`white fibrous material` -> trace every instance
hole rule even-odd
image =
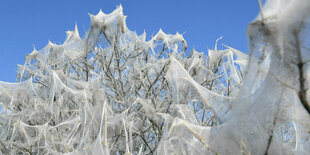
[[[18,66],[17,83],[0,82],[0,105],[2,109],[0,116],[0,154],[125,154],[278,154],[310,154],[310,94],[308,87],[310,80],[310,44],[309,40],[310,0],[267,0],[257,18],[249,24],[248,35],[250,42],[249,56],[231,47],[224,45],[227,49],[217,50],[217,39],[215,49],[208,51],[208,56],[193,50],[187,51],[188,45],[181,34],[167,34],[161,30],[147,42],[145,33],[138,35],[127,28],[121,5],[109,15],[101,11],[96,15],[90,15],[91,25],[84,38],[80,38],[77,25],[73,31],[68,31],[66,41],[59,46],[50,42],[41,50],[34,49],[32,53],[26,56],[25,64]]]

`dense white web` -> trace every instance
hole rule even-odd
[[[77,27],[72,31],[68,31],[66,41],[60,45],[50,43],[39,51],[35,49],[26,58],[25,64],[18,66],[17,83],[0,82],[0,105],[2,109],[0,116],[0,150],[2,154],[310,154],[310,117],[308,84],[310,79],[309,75],[310,47],[309,39],[310,5],[309,0],[267,0],[258,17],[250,23],[247,31],[250,42],[250,56],[225,45],[228,49],[218,50],[216,41],[215,49],[208,51],[208,56],[194,50],[187,51],[187,43],[181,34],[166,34],[161,30],[147,42],[145,33],[140,36],[127,28],[121,5],[109,15],[101,11],[96,15],[90,15],[91,25],[84,38],[80,38]]]

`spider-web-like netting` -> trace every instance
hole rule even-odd
[[[308,90],[310,51],[309,33],[310,17],[310,0],[267,0],[257,18],[250,23],[247,31],[250,42],[250,51],[249,56],[226,45],[224,50],[217,50],[217,39],[215,49],[208,50],[208,55],[192,50],[187,50],[187,44],[181,34],[166,34],[161,30],[147,42],[145,33],[140,36],[127,28],[121,6],[108,15],[100,11],[97,15],[90,15],[91,25],[84,38],[80,38],[77,26],[74,31],[68,31],[66,41],[59,46],[50,42],[46,47],[38,51],[34,49],[32,53],[26,56],[25,65],[19,65],[17,83],[0,82],[0,105],[2,109],[0,116],[0,150],[2,154],[310,154],[310,94]]]

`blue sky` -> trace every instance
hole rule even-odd
[[[75,22],[78,24],[79,31],[81,36],[86,32],[90,24],[88,13],[97,14],[100,8],[104,13],[110,13],[115,9],[117,5],[122,4],[124,10],[124,14],[128,15],[127,22],[128,29],[136,31],[139,35],[145,30],[148,36],[154,34],[161,28],[166,33],[185,32],[184,37],[187,41],[190,49],[194,47],[197,51],[206,52],[208,48],[214,48],[215,40],[223,35],[221,42],[240,50],[244,52],[248,52],[248,47],[246,33],[247,24],[255,18],[259,10],[257,0],[239,0],[235,1],[229,0],[108,0],[86,0],[82,1],[76,0],[33,0],[29,1],[7,0],[1,0],[0,5],[0,81],[15,82],[17,68],[17,64],[23,64],[25,55],[31,53],[34,45],[38,50],[43,48],[50,39],[52,43],[61,44],[65,39],[65,31],[74,29]]]

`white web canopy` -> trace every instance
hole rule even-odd
[[[41,50],[34,49],[32,53],[26,56],[25,64],[18,67],[17,83],[0,82],[0,105],[2,109],[0,116],[0,153],[5,154],[203,154],[310,154],[310,94],[308,87],[310,80],[309,66],[310,56],[309,28],[310,20],[310,0],[267,0],[261,12],[254,21],[249,24],[248,35],[250,42],[250,56],[225,45],[228,49],[218,50],[216,41],[216,48],[208,51],[208,56],[193,50],[187,52],[187,43],[181,34],[167,34],[161,30],[147,42],[145,33],[140,36],[128,29],[122,7],[117,7],[111,14],[106,14],[101,11],[96,15],[90,15],[91,25],[84,38],[80,38],[77,25],[73,31],[68,31],[66,41],[59,46],[50,42]]]

